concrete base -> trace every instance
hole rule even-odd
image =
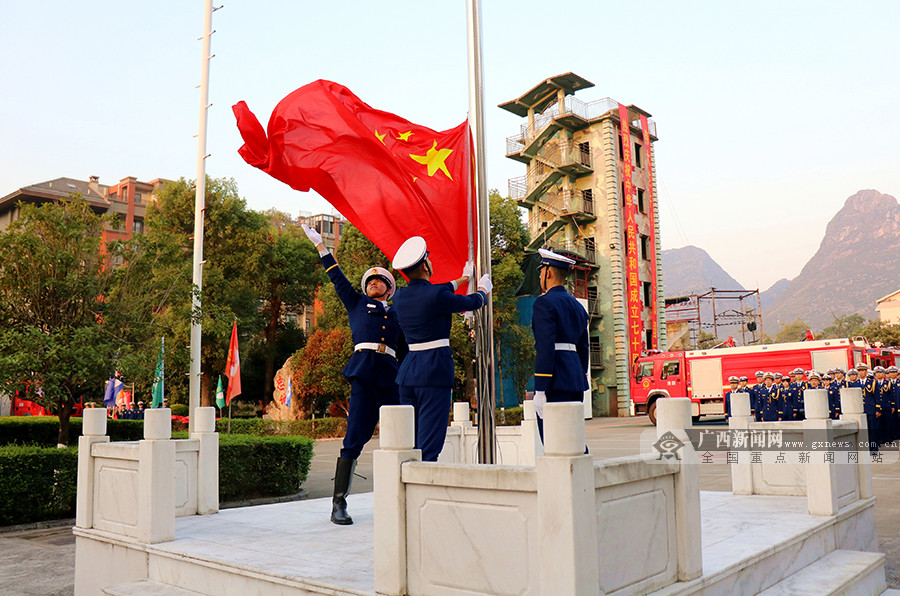
[[[165,591],[166,585],[201,594],[243,596],[248,593],[296,595],[307,594],[374,594],[374,546],[373,493],[349,496],[349,510],[355,521],[353,526],[337,527],[329,522],[330,498],[227,510],[212,516],[194,516],[176,519],[176,540],[152,545],[129,545],[95,530],[75,529],[78,540],[92,543],[107,572],[114,569],[143,573],[143,577],[105,577],[105,584],[89,592],[127,595],[185,594],[177,591]],[[701,492],[703,577],[673,584],[655,594],[749,595],[772,589],[771,594],[804,593],[878,594],[884,589],[883,556],[875,552],[874,499],[865,499],[843,509],[835,516],[810,516],[805,497],[735,495],[717,492]],[[842,591],[822,588],[824,569],[837,578],[853,576],[855,583]]]

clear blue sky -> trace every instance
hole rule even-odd
[[[524,174],[524,166],[505,158],[504,138],[514,133],[522,120],[494,106],[519,95],[546,77],[572,70],[597,85],[578,94],[586,102],[608,96],[651,112],[660,132],[656,152],[664,249],[693,244],[705,249],[744,286],[764,289],[780,278],[796,276],[818,247],[827,223],[849,195],[867,187],[900,197],[900,86],[896,44],[900,33],[900,2],[639,2],[486,0],[484,10],[484,38],[487,170],[489,184],[506,194],[508,178]],[[5,42],[0,64],[0,196],[29,184],[64,176],[82,179],[98,174],[105,184],[133,175],[140,179],[194,177],[199,94],[202,0],[172,0],[153,2],[35,0],[0,3],[0,22]],[[243,98],[264,124],[275,104],[290,91],[320,77],[343,83],[368,103],[440,131],[462,122],[467,110],[465,3],[461,0],[364,2],[360,1],[222,0],[226,6],[214,15],[208,174],[235,178],[251,208],[321,212],[331,208],[313,193],[298,193],[244,163],[235,152],[241,143],[229,106]]]

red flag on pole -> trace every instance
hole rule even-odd
[[[232,107],[245,144],[238,151],[245,161],[299,191],[315,190],[327,200],[390,258],[408,237],[420,235],[427,241],[435,271],[433,280],[437,283],[457,278],[468,258],[469,226],[474,223],[475,209],[469,209],[472,181],[467,121],[442,133],[414,124],[396,115],[370,107],[342,85],[320,79],[296,90],[284,98],[274,109],[266,132],[243,100]]]
[[[226,375],[228,382],[226,397],[226,404],[229,405],[233,397],[241,394],[240,365],[237,334],[236,322],[235,320],[233,327],[226,364]]]

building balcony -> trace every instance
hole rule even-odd
[[[547,243],[550,248],[556,252],[570,253],[584,261],[589,265],[595,267],[597,266],[597,261],[596,250],[592,239],[581,239],[571,240],[564,238],[560,238]]]
[[[557,183],[564,173],[555,168],[548,168],[539,163],[536,167],[530,167],[527,175],[509,179],[509,197],[517,201],[522,206],[526,208],[532,206]]]
[[[540,205],[547,205],[551,211],[561,217],[571,217],[580,223],[596,220],[595,207],[591,190],[574,190],[566,189],[556,193],[548,193]]]

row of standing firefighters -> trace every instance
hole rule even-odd
[[[865,363],[859,363],[856,367],[845,372],[841,369],[833,369],[824,374],[814,371],[793,370],[787,375],[769,372],[757,371],[755,384],[749,384],[747,377],[732,377],[728,379],[731,388],[725,395],[726,416],[730,416],[730,397],[732,393],[749,392],[752,414],[757,421],[803,420],[805,416],[804,407],[804,391],[808,389],[827,390],[830,417],[837,420],[841,415],[840,392],[841,388],[854,387],[861,389],[868,427],[874,441],[880,444],[900,438],[900,371],[895,365],[887,368],[876,366],[871,372]]]

